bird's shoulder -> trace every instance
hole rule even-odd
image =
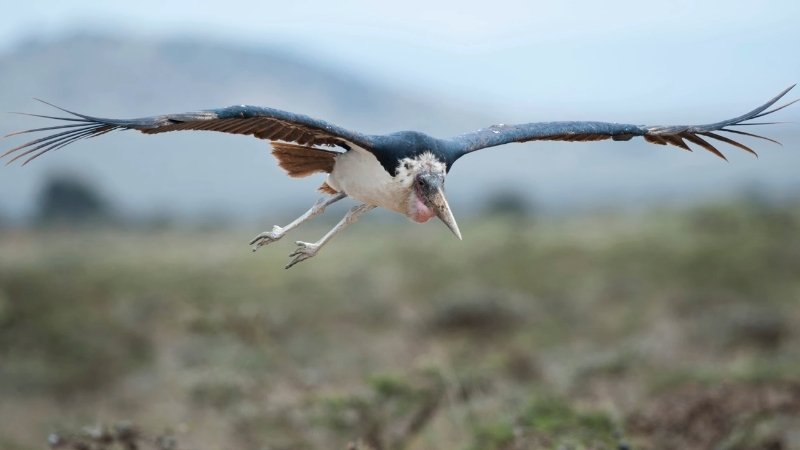
[[[421,132],[408,130],[372,137],[372,152],[387,172],[393,176],[397,174],[398,168],[403,160],[418,158],[426,154],[430,154],[446,165],[448,169],[455,159],[446,142]]]

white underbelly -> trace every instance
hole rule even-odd
[[[400,182],[390,175],[381,165],[372,153],[355,146],[350,150],[337,156],[334,167],[328,177],[327,183],[333,188],[361,202],[381,207],[405,214],[408,195],[408,189],[402,187]]]

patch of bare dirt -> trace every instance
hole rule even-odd
[[[726,383],[715,385],[696,383],[685,385],[657,396],[645,407],[631,416],[627,422],[628,433],[645,447],[659,448],[702,449],[720,448],[781,449],[796,448],[796,437],[786,432],[770,432],[768,428],[761,426],[764,422],[788,417],[797,420],[800,416],[800,383],[773,383],[767,384],[737,383]]]

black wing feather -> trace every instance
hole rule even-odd
[[[205,130],[253,136],[261,139],[294,142],[301,145],[314,145],[337,146],[348,149],[350,142],[370,150],[372,142],[370,137],[311,117],[271,108],[243,105],[217,109],[123,120],[94,117],[74,112],[41,100],[44,103],[74,116],[75,117],[61,117],[22,113],[26,115],[78,123],[25,130],[12,133],[7,136],[69,128],[69,130],[55,133],[22,144],[6,151],[0,158],[10,156],[9,164],[27,155],[34,154],[23,163],[24,165],[43,154],[82,139],[98,136],[114,130],[132,129],[148,134],[185,130]]]
[[[794,84],[764,104],[747,113],[734,118],[706,125],[648,126],[615,123],[583,121],[561,122],[545,122],[514,125],[496,125],[456,137],[451,140],[451,147],[458,157],[477,150],[515,142],[524,142],[540,140],[582,141],[611,139],[618,140],[627,140],[637,136],[643,137],[647,142],[663,145],[673,145],[687,150],[691,150],[686,141],[700,146],[726,160],[721,151],[699,136],[705,136],[737,147],[751,153],[756,154],[753,150],[743,144],[715,133],[725,132],[755,137],[779,143],[769,138],[729,128],[739,126],[772,124],[777,122],[747,122],[778,111],[799,101],[795,100],[780,106],[767,110],[790,91]]]

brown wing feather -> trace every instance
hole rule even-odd
[[[341,153],[332,151],[298,145],[279,142],[271,142],[273,149],[272,153],[277,160],[280,167],[286,171],[289,176],[298,178],[308,176],[318,172],[330,173],[333,169],[336,156]]]
[[[772,114],[800,101],[800,99],[769,109],[792,89],[794,85],[784,90],[762,105],[742,115],[729,119],[713,123],[698,125],[654,126],[592,121],[569,121],[532,123],[512,125],[500,124],[451,138],[451,146],[455,148],[456,155],[455,159],[474,151],[515,142],[544,141],[594,141],[608,139],[624,141],[641,135],[648,143],[674,146],[691,151],[689,144],[696,145],[723,159],[723,153],[704,137],[730,145],[755,155],[755,151],[746,145],[719,133],[730,133],[764,139],[777,143],[775,140],[735,129],[731,127],[767,125],[780,122],[753,122],[752,120]]]
[[[339,192],[331,187],[327,182],[323,182],[322,184],[317,190],[322,193],[332,195],[338,194]]]
[[[203,111],[155,116],[133,119],[111,119],[88,116],[64,109],[44,102],[69,114],[72,117],[59,117],[30,114],[34,116],[66,121],[71,124],[31,129],[9,134],[11,135],[66,129],[23,144],[6,151],[0,158],[14,154],[9,163],[26,156],[26,163],[46,153],[78,140],[97,136],[113,130],[133,129],[148,134],[188,130],[204,130],[252,136],[273,141],[287,141],[309,148],[316,146],[337,146],[348,150],[353,143],[370,150],[373,137],[339,127],[330,123],[307,116],[265,107],[242,105]]]
[[[272,118],[258,117],[259,118],[239,119],[234,118],[180,123],[149,129],[139,129],[144,134],[156,134],[173,131],[192,130],[215,131],[234,134],[251,135],[261,139],[290,141],[302,144],[327,145],[342,145],[345,141],[322,132],[313,132],[304,127]]]

